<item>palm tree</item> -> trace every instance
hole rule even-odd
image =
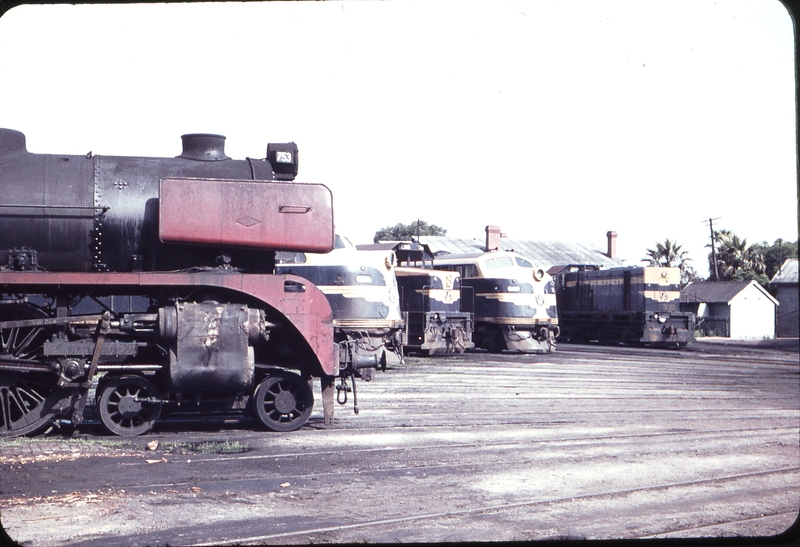
[[[671,242],[669,238],[663,243],[657,241],[655,249],[647,249],[647,257],[643,260],[648,260],[650,266],[672,267],[685,268],[686,262],[692,260],[686,256],[689,252],[680,250],[683,247],[676,242]]]
[[[682,251],[682,246],[677,243],[677,241],[673,242],[668,238],[664,243],[656,242],[656,249],[647,249],[647,256],[643,259],[648,261],[649,266],[670,267],[676,267],[680,269],[681,275],[681,285],[684,286],[697,277],[695,272],[688,263],[692,259],[688,257],[688,251]]]
[[[741,239],[735,234],[729,230],[721,230],[715,233],[715,238],[717,249],[717,259],[719,279],[725,281],[733,279],[738,270],[751,270],[757,274],[763,274],[766,269],[764,256],[753,247],[747,244],[747,238]],[[709,256],[710,269],[713,269],[713,257]]]

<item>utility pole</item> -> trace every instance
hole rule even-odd
[[[719,281],[718,267],[715,246],[715,236],[713,228],[713,220],[719,220],[720,217],[714,219],[710,218],[706,221],[702,222],[708,222],[710,228],[713,270],[713,281]]]

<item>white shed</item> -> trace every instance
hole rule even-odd
[[[729,282],[705,282],[691,283],[682,291],[681,298],[682,309],[696,313],[698,320],[698,327],[713,335],[730,337],[732,339],[761,339],[774,338],[776,334],[776,325],[775,320],[778,301],[755,281],[731,281]]]

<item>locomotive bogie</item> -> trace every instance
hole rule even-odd
[[[406,325],[406,341],[404,350],[408,352],[419,352],[426,355],[446,355],[462,353],[475,347],[472,341],[473,318],[471,313],[461,311],[461,287],[459,273],[412,267],[399,267],[395,270],[400,296],[400,302]]]
[[[472,339],[473,323],[471,314],[462,312],[404,312],[407,329],[406,342],[403,349],[407,352],[418,352],[429,356],[459,354],[475,347]]]

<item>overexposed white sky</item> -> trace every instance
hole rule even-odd
[[[267,142],[296,141],[300,150],[300,181],[322,183],[333,191],[337,230],[356,243],[368,243],[378,228],[422,219],[448,229],[448,235],[483,239],[486,224],[498,224],[509,237],[587,242],[605,249],[607,230],[618,232],[618,255],[636,264],[657,241],[678,240],[703,275],[707,275],[708,218],[752,242],[797,239],[797,203],[793,37],[791,17],[778,0],[544,0],[386,1],[19,6],[0,17],[0,126],[24,131],[30,152],[174,157],[181,153],[180,134],[202,132],[226,134],[226,152],[231,158],[264,157]]]

